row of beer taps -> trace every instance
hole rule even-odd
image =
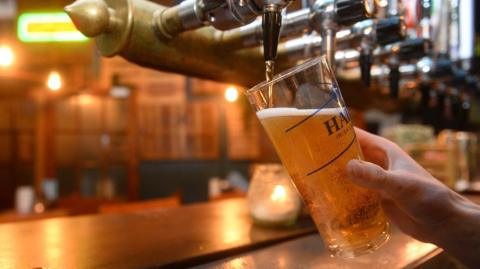
[[[439,113],[456,115],[467,114],[472,97],[479,93],[477,78],[472,75],[468,62],[473,54],[473,37],[466,38],[465,20],[473,22],[473,0],[304,0],[300,9],[286,12],[293,0],[185,0],[173,7],[165,7],[143,0],[78,0],[66,9],[78,29],[86,35],[95,38],[102,53],[107,56],[119,54],[130,60],[153,68],[226,81],[240,74],[257,78],[249,64],[258,62],[258,54],[266,61],[275,61],[287,67],[318,55],[325,55],[339,77],[346,78],[360,77],[365,87],[380,89],[395,99],[416,100],[420,108],[435,106],[442,108]],[[460,56],[459,48],[469,48],[467,42],[471,42],[472,55]],[[244,84],[251,84],[249,80],[238,81]],[[430,121],[426,115],[423,121]],[[472,17],[466,20],[466,14]]]

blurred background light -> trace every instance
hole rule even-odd
[[[225,98],[228,102],[232,103],[236,101],[237,101],[239,94],[237,88],[233,86],[231,86],[227,88],[225,92]]]
[[[54,71],[49,74],[47,84],[48,88],[53,91],[57,91],[61,89],[62,85],[62,79],[59,73]]]
[[[13,51],[10,47],[6,46],[0,46],[0,66],[4,67],[8,67],[12,65],[14,61],[15,56]]]
[[[83,41],[87,41],[88,39],[76,29],[73,23],[69,17],[65,12],[56,12],[52,13],[25,13],[19,16],[18,21],[17,35],[22,42],[62,42]]]

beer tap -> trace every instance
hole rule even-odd
[[[408,41],[404,45],[403,50],[392,50],[392,54],[390,56],[388,61],[389,71],[388,79],[390,91],[390,96],[395,99],[399,96],[401,73],[399,69],[402,61],[409,61],[411,53],[415,53],[415,49],[419,52],[423,51],[415,48],[419,46],[413,40],[409,45]],[[428,0],[421,0],[421,19],[419,24],[420,26],[417,30],[418,34],[414,35],[417,38],[423,38],[428,41],[430,37],[430,1]],[[388,1],[387,14],[403,14],[401,3],[398,1]],[[413,17],[409,15],[410,23],[412,23]],[[412,11],[412,2],[405,4],[411,4],[409,10]],[[421,39],[412,39],[416,41]],[[404,56],[408,54],[408,58]]]
[[[418,107],[424,123],[433,125],[438,130],[444,119],[438,120],[445,114],[446,86],[441,80],[445,81],[445,77],[450,76],[451,74],[450,62],[442,60],[434,60],[430,57],[425,57],[416,63],[418,75],[419,73],[418,90],[421,95],[420,102]]]
[[[387,19],[374,20],[370,19],[364,20],[356,23],[350,27],[342,29],[336,33],[337,49],[344,49],[359,46],[363,37],[368,36],[374,48],[377,44],[384,45],[396,42],[402,40],[405,36],[403,20],[399,17],[392,17]],[[227,47],[232,50],[236,49],[254,47],[262,44],[263,35],[262,34],[262,24],[259,19],[254,22],[236,29],[221,32],[215,37],[222,45]],[[310,32],[315,28],[313,19],[315,16],[314,11],[307,8],[285,14],[282,20],[282,26],[280,34],[280,39],[287,39],[291,40],[298,37],[302,34]],[[303,36],[299,39],[309,39],[310,37]],[[317,38],[321,43],[321,38],[319,37]]]
[[[374,49],[376,45],[383,46],[402,40],[405,37],[406,31],[405,25],[401,17],[390,17],[392,18],[378,20],[378,22],[369,27],[365,28],[363,32],[361,42],[359,48],[359,53],[357,59],[360,69],[361,79],[366,87],[370,87],[371,83],[371,69],[373,62]],[[412,46],[409,42],[391,47],[389,55],[397,51],[401,54],[405,53],[409,54],[408,49]],[[398,81],[400,75],[398,69],[391,69],[390,78],[392,80],[391,85],[398,85]],[[393,57],[391,61],[391,66],[399,66],[399,60]],[[392,93],[398,90],[393,88]],[[421,51],[423,46],[418,49]]]
[[[407,63],[421,59],[430,51],[431,43],[427,40],[420,38],[418,39],[412,39],[406,40],[385,46],[376,48],[372,53],[374,61],[377,65],[390,63],[393,56],[398,62],[398,64]],[[337,51],[336,56],[336,60],[338,64],[346,68],[357,67],[359,62],[360,54],[357,50],[347,50],[343,51]]]
[[[359,79],[342,74],[361,70],[362,78],[367,85],[376,81],[379,66],[385,70],[382,82],[390,81],[392,97],[398,97],[400,81],[408,81],[408,88],[417,83],[419,74],[425,69],[432,80],[436,78],[434,73],[441,69],[442,64],[433,53],[423,67],[413,63],[430,53],[430,43],[424,39],[416,39],[399,42],[405,35],[405,27],[401,18],[390,16],[394,14],[402,15],[400,1],[360,0],[316,0],[312,6],[282,16],[282,12],[292,0],[186,0],[174,7],[166,7],[147,0],[78,0],[66,9],[77,28],[87,36],[94,37],[103,56],[119,55],[133,62],[160,70],[237,83],[248,87],[261,80],[264,74],[262,68],[246,68],[250,66],[258,66],[263,60],[270,61],[275,59],[278,50],[280,69],[286,69],[297,62],[319,54],[326,54],[332,66],[338,64],[340,79]],[[426,10],[424,23],[417,33],[423,37],[436,36],[431,34]],[[365,19],[373,16],[379,6],[383,8],[385,19]],[[279,37],[285,37],[286,41],[279,44]],[[419,80],[426,85],[434,85],[428,81]],[[313,31],[309,36],[300,34]],[[259,45],[263,42],[263,51]],[[409,81],[411,75],[416,77]],[[380,65],[387,64],[390,68]]]
[[[357,23],[350,27],[337,32],[336,38],[337,42],[336,46],[337,50],[335,55],[336,63],[343,67],[350,67],[356,65],[359,59],[359,54],[358,50],[353,50],[348,48],[359,47],[363,39],[364,35],[368,35],[370,40],[376,41],[374,46],[401,41],[404,37],[404,33],[403,21],[397,17],[377,20],[365,20]],[[287,59],[290,61],[296,61],[308,57],[312,57],[322,52],[322,37],[315,35],[309,35],[279,43],[279,54],[282,59]],[[392,52],[388,49],[381,49],[377,48],[372,51],[374,59],[378,57],[383,58]],[[418,43],[421,50],[423,47],[423,40]],[[403,50],[403,45],[397,45]]]
[[[379,0],[382,2],[387,2],[382,5],[383,6],[385,6],[385,15],[386,17],[395,16],[399,16],[403,14],[403,11],[402,0]]]
[[[419,22],[418,21],[417,36],[420,37],[430,39],[432,35],[431,26],[431,19],[430,15],[431,9],[431,0],[421,0],[420,2],[421,10],[421,14]]]
[[[154,16],[155,25],[160,38],[165,38],[170,39],[185,31],[197,29],[206,26],[212,26],[217,29],[222,30],[226,30],[231,29],[253,22],[258,15],[262,14],[262,2],[253,0],[230,1],[224,0],[186,0],[175,6],[164,9],[159,9]]]
[[[313,9],[317,11],[313,17],[315,30],[322,36],[321,45],[321,54],[326,55],[327,59],[332,67],[335,68],[336,37],[336,33],[341,26],[350,26],[359,21],[372,17],[375,13],[376,5],[375,1],[371,0],[318,0],[313,4]]]
[[[461,93],[459,100],[460,100],[459,112],[457,117],[459,126],[458,125],[458,129],[463,130],[467,129],[469,121],[469,118],[470,114],[472,105],[471,104],[470,96],[464,93]]]
[[[425,39],[411,39],[405,41],[398,45],[392,47],[391,52],[388,63],[390,69],[389,76],[389,80],[390,96],[395,99],[399,97],[400,78],[401,78],[399,69],[401,61],[409,61],[413,59],[418,59],[426,55],[429,51],[430,43]]]
[[[390,60],[389,65],[390,70],[388,79],[389,81],[390,96],[393,98],[398,98],[399,94],[400,80],[400,72],[399,68],[400,64],[398,58],[393,55],[392,56]]]
[[[299,10],[288,13],[282,18],[282,25],[280,33],[280,38],[291,38],[311,31],[315,29],[320,29],[321,26],[315,25],[318,21],[318,17],[327,12],[325,9],[304,8]],[[244,26],[219,33],[217,39],[225,45],[233,49],[251,47],[259,45],[263,42],[262,25],[262,20],[257,20]],[[346,42],[346,39],[352,39],[364,34],[364,28],[374,25],[371,20],[365,20],[366,24],[357,23],[358,26],[354,25],[349,29],[342,29],[342,31],[338,32],[336,38]],[[391,22],[394,24],[397,22]]]
[[[400,89],[400,81],[409,82],[411,88],[416,83],[418,91],[421,93],[420,103],[423,108],[430,102],[431,91],[431,87],[435,85],[435,84],[448,82],[454,76],[454,69],[451,68],[452,62],[448,60],[440,60],[434,61],[429,57],[425,56],[415,63],[403,63],[399,61],[395,76],[398,81],[399,88],[396,94],[398,94]],[[377,81],[383,81],[387,80],[390,85],[391,81],[391,71],[389,62],[387,65],[382,64],[372,66],[372,76]],[[405,54],[401,57],[397,57],[397,59],[401,60],[405,58],[409,58],[410,61],[421,56],[420,52],[409,54]],[[408,57],[410,54],[412,57]]]
[[[480,93],[480,83],[477,77],[473,75],[467,75],[466,78],[466,82],[465,86],[466,88],[470,93],[471,94],[478,97]]]
[[[244,26],[226,31],[219,32],[216,38],[223,45],[229,47],[230,50],[257,46],[263,43],[263,33],[262,20],[257,20]],[[287,13],[282,19],[282,25],[280,33],[280,38],[287,37],[293,37],[309,31],[312,28],[311,23],[311,10],[308,8],[304,8],[293,12]]]
[[[373,16],[375,11],[375,0],[317,0],[312,7],[313,13],[312,17],[313,23],[313,27],[322,37],[322,54],[326,55],[331,66],[334,67],[335,63],[334,61],[335,53],[336,33],[340,26],[349,26],[357,22]],[[279,8],[283,5],[275,2],[280,0],[267,0],[273,2],[265,6],[262,20],[263,32],[263,36],[264,58],[267,64],[267,69],[271,66],[271,62],[276,58],[282,20],[281,19],[281,13]]]
[[[467,127],[471,106],[470,97],[478,94],[478,80],[473,76],[469,75],[467,71],[462,68],[453,67],[453,74],[451,78],[447,83],[448,86],[457,89],[456,95],[452,99],[452,112],[454,116],[455,120],[453,123],[453,129],[463,130]]]
[[[219,30],[229,30],[253,22],[258,15],[262,14],[262,26],[264,54],[264,58],[266,62],[273,61],[276,57],[280,30],[282,23],[282,11],[294,0],[193,0],[187,0],[176,6],[169,8],[160,10],[155,17],[156,26],[162,38],[172,38],[183,31],[197,29],[201,27],[209,25]]]
[[[263,7],[262,23],[263,33],[263,49],[264,59],[268,70],[273,68],[273,62],[277,56],[277,52],[278,44],[280,36],[280,32],[282,24],[282,15],[281,13],[283,9],[290,4],[292,0],[265,0]]]
[[[361,79],[366,87],[370,87],[371,81],[371,77],[370,72],[373,61],[372,56],[376,44],[384,46],[400,40],[404,38],[406,34],[406,28],[403,20],[399,17],[392,17],[392,18],[380,20],[378,23],[374,24],[372,28],[367,28],[364,32],[359,50],[360,50],[359,59],[359,63],[361,71]]]
[[[400,17],[391,17],[384,19],[369,19],[358,22],[348,28],[343,29],[337,32],[337,49],[342,50],[361,46],[361,43],[368,41],[373,49],[379,46],[384,46],[401,41],[405,38],[405,25],[403,19]]]

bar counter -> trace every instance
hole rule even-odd
[[[314,233],[315,229],[310,221],[304,221],[290,229],[270,229],[260,228],[252,225],[244,199],[231,199],[223,201],[192,205],[179,208],[151,210],[140,213],[79,216],[10,224],[0,224],[0,268],[141,268],[152,267],[183,268],[223,258],[254,249]]]
[[[419,242],[392,227],[392,238],[379,251],[354,259],[331,258],[323,246],[322,242],[311,221],[303,218],[295,227],[287,229],[270,229],[257,227],[253,225],[249,216],[245,199],[240,198],[186,206],[180,208],[151,210],[140,213],[126,214],[95,215],[59,218],[11,224],[0,224],[0,268],[184,268],[188,267],[205,268],[382,268],[418,268],[443,253],[441,249],[433,245]]]

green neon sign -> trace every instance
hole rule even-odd
[[[20,15],[18,19],[17,34],[19,39],[23,42],[79,42],[89,40],[85,36],[76,29],[73,23],[67,14],[63,12],[55,12],[51,13],[24,13]]]

